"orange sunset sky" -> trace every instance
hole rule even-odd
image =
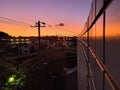
[[[47,24],[45,28],[41,28],[41,34],[42,36],[51,35],[70,36],[74,36],[78,35],[81,31],[86,21],[89,14],[90,7],[92,0],[51,0],[38,0],[32,1],[34,0],[29,0],[29,2],[26,0],[18,0],[20,1],[14,0],[1,0],[0,3],[0,12],[1,10],[0,18],[0,31],[2,31],[7,33],[12,36],[37,36],[37,28],[33,28],[29,27],[32,25],[33,27],[38,20],[43,21]],[[120,1],[115,0],[108,8],[109,8],[106,12],[106,32],[107,36],[120,35],[120,19],[119,21],[120,14],[118,6],[120,6],[118,2],[120,2]],[[96,27],[97,25],[97,36],[101,36],[102,32],[101,31],[102,27],[101,18],[97,21]],[[1,17],[2,17],[13,20],[22,22],[27,24],[17,23],[19,22],[16,23],[13,21],[2,19]],[[64,23],[64,26],[58,26],[56,27],[54,26],[59,24],[60,23]],[[53,27],[48,27],[48,25],[50,25]]]
[[[26,25],[22,24],[15,23],[8,20],[3,20],[5,19],[0,18],[0,31],[3,31],[13,36],[37,36],[37,28],[31,28],[30,25],[32,25],[33,27],[38,20],[43,21],[48,25],[51,25],[52,27],[41,28],[41,35],[60,35],[64,36],[69,35],[71,36],[79,34],[83,26],[88,14],[91,3],[92,0],[34,0],[18,0],[1,0],[0,3],[0,10],[1,12],[0,17],[2,17],[13,20],[22,22],[27,23]],[[57,28],[54,26],[60,23],[64,23],[64,26],[57,26]],[[29,25],[27,25],[28,23]]]

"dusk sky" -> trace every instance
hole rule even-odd
[[[35,22],[39,21],[37,20],[43,21],[48,24],[52,25],[52,26],[60,23],[64,23],[66,25],[62,27],[59,28],[65,28],[63,29],[71,31],[73,32],[80,33],[81,30],[88,16],[88,14],[90,9],[91,1],[93,0],[0,0],[0,8],[1,14],[0,12],[0,17],[3,17],[15,20],[20,21],[31,24],[31,25],[35,25]],[[36,31],[34,27],[34,30],[29,31],[27,27],[19,26],[17,26],[14,24],[7,23],[6,25],[5,21],[3,25],[3,22],[0,18],[0,31],[4,31],[9,33],[10,35],[17,36],[21,35],[25,36],[32,35],[36,35]],[[49,31],[46,30],[42,32],[44,35],[52,33],[55,33],[51,31],[52,32],[48,33]],[[58,33],[60,32],[55,32]],[[45,33],[47,34],[44,34]]]

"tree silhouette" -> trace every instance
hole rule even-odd
[[[10,37],[9,34],[8,34],[4,32],[0,31],[0,38],[5,38]]]

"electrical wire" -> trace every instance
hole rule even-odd
[[[7,22],[9,22],[19,24],[30,26],[32,25],[24,22],[11,19],[4,17],[0,17],[0,20]]]
[[[66,33],[67,32],[68,33],[69,31],[69,35],[71,32],[71,34],[76,36],[77,35],[79,34],[68,30],[67,30],[60,28],[59,28],[55,26],[48,25],[46,24],[48,27],[51,27],[51,29],[56,31],[57,32],[59,31],[57,30],[64,31]]]
[[[26,22],[18,21],[18,20],[13,20],[14,19],[6,18],[6,17],[0,17],[0,22],[5,23],[6,24],[7,23],[7,24],[16,24],[16,25],[29,26],[30,27],[30,26],[33,26],[30,24],[29,23],[25,23]],[[46,27],[48,27],[50,28],[53,30],[57,33],[57,32],[60,33],[60,31],[63,33],[61,35],[64,34],[64,36],[66,36],[66,34],[68,34],[69,35],[72,34],[74,36],[78,35],[79,34],[72,31],[66,30],[58,27],[58,26],[51,26],[51,25],[46,24]],[[58,31],[59,30],[59,31]],[[68,34],[69,33],[69,34]]]

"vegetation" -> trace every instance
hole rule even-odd
[[[9,34],[8,34],[4,32],[0,31],[0,38],[5,38],[10,37]]]

